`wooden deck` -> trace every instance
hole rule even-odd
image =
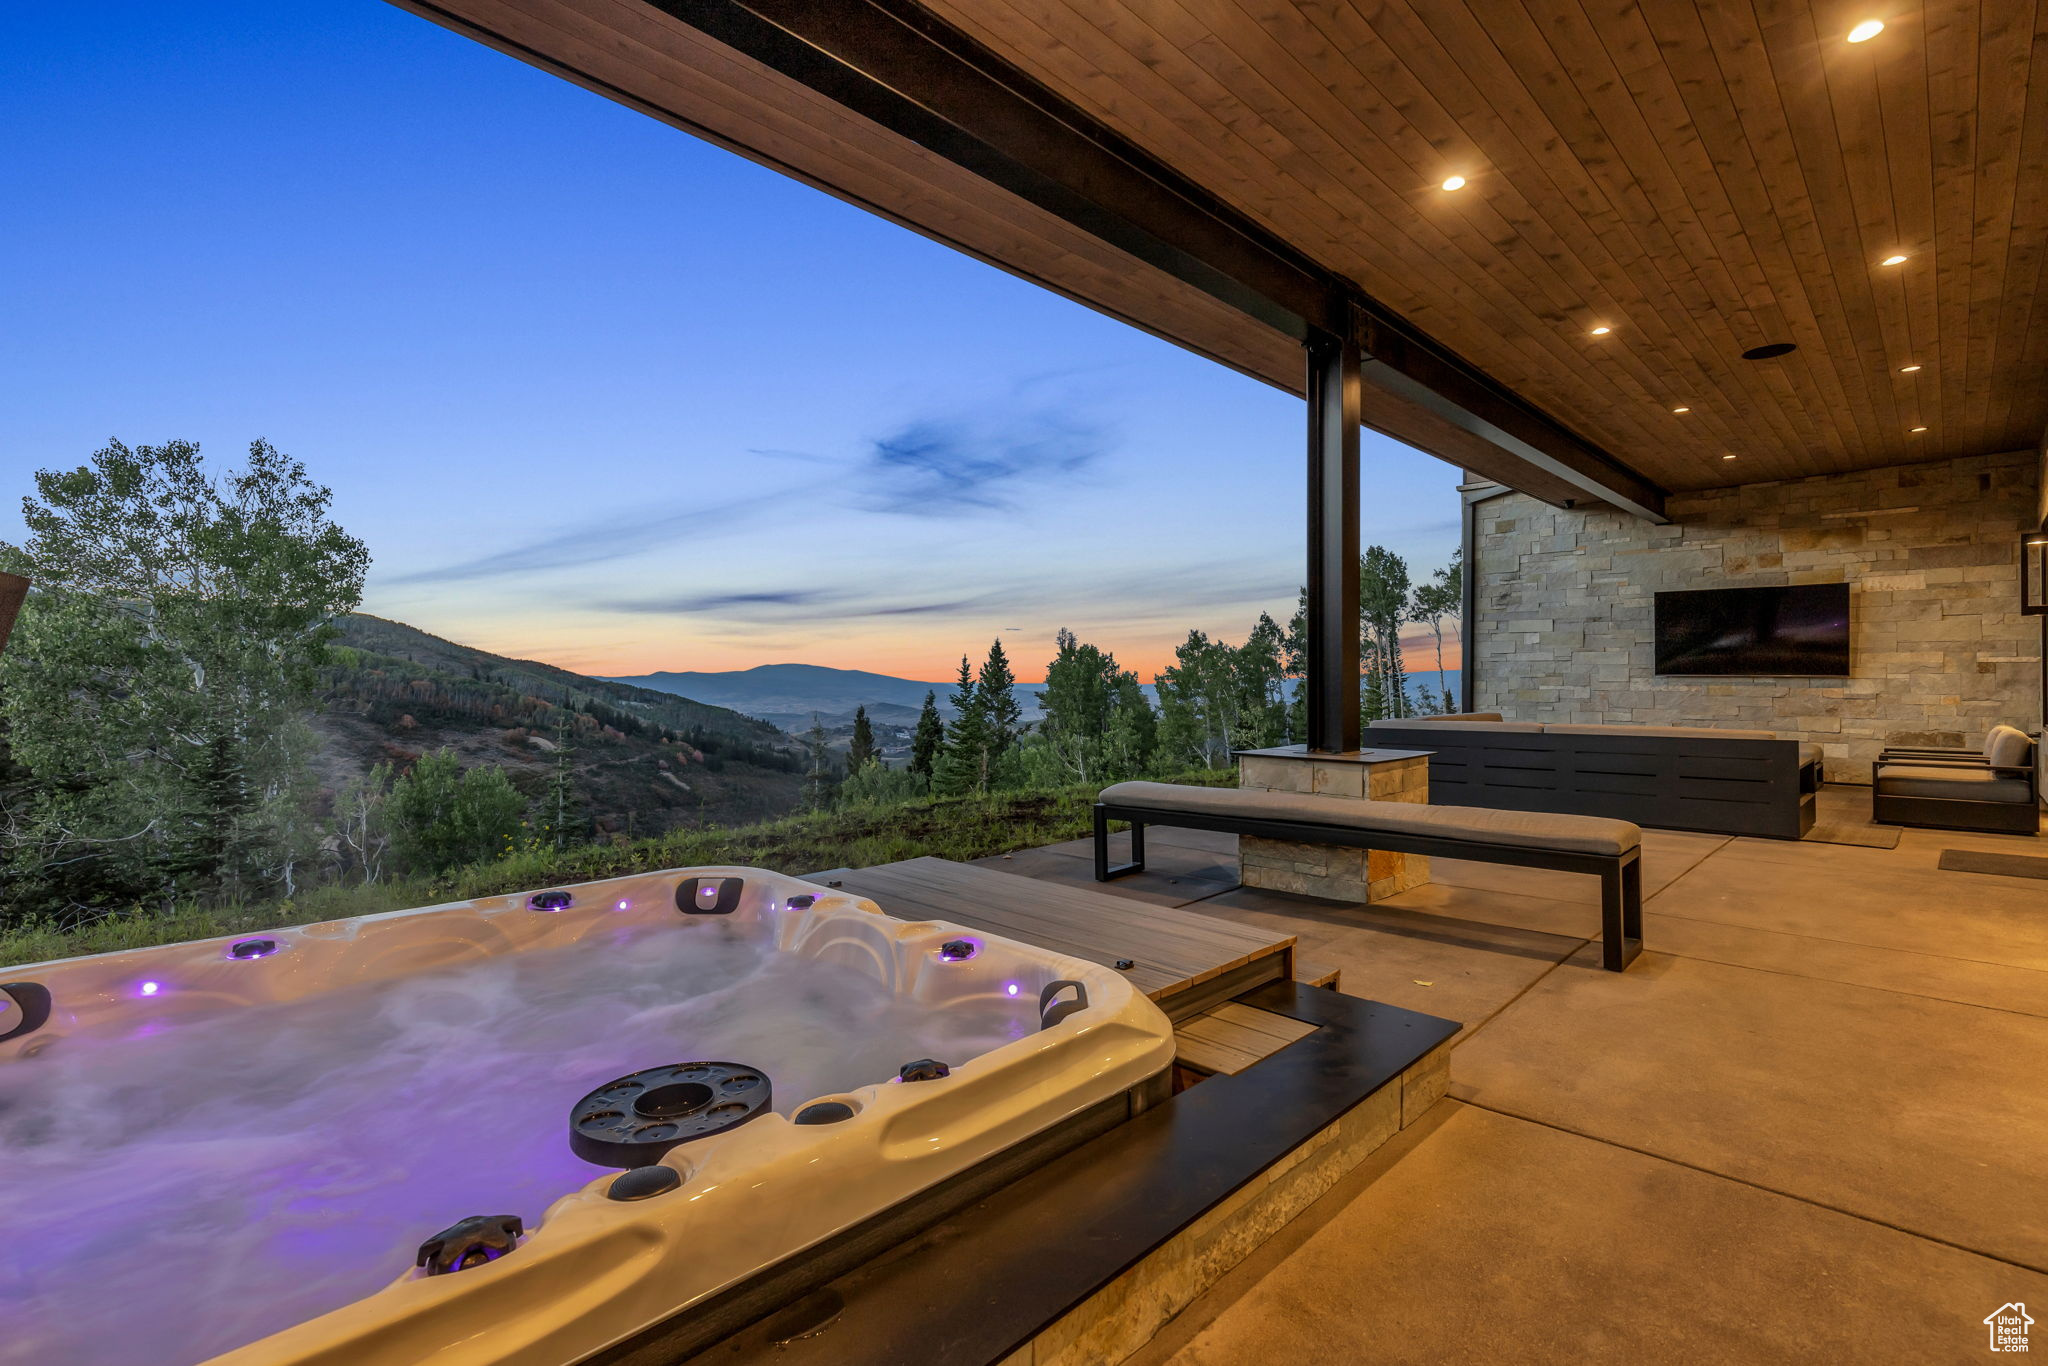
[[[946,921],[1116,968],[1121,959],[1132,962],[1124,975],[1178,1021],[1267,982],[1295,978],[1294,937],[1127,898],[1070,887],[987,868],[925,857],[856,870],[838,869],[812,875],[811,880],[872,900],[892,917]]]

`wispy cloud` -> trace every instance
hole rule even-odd
[[[590,602],[592,608],[646,615],[705,616],[727,617],[735,615],[757,616],[785,623],[844,619],[850,617],[878,617],[934,615],[962,611],[988,604],[988,598],[951,599],[942,601],[905,600],[880,592],[814,589],[785,589],[642,598],[627,598]]]
[[[721,593],[696,594],[648,599],[628,599],[596,604],[613,610],[637,613],[685,615],[722,613],[736,609],[765,609],[814,606],[829,602],[842,595],[822,590],[794,590],[740,591]]]
[[[953,586],[963,590],[943,597],[923,596],[914,585],[881,579],[871,584],[828,588],[800,587],[594,601],[586,604],[594,609],[653,615],[704,616],[720,619],[726,627],[787,626],[875,618],[908,617],[972,619],[1023,613],[1045,620],[1107,617],[1128,623],[1181,618],[1191,609],[1292,601],[1297,586],[1292,576],[1275,570],[1269,560],[1193,561],[1107,574],[1083,570],[1031,576],[1023,581],[985,576],[961,580]],[[1162,597],[1162,585],[1171,585],[1170,601]]]
[[[381,587],[446,584],[596,565],[750,530],[770,511],[780,516],[825,502],[873,513],[924,518],[955,517],[1015,510],[1031,495],[1052,493],[1100,459],[1114,444],[1107,426],[1085,414],[1082,398],[1026,405],[1023,393],[1055,384],[1068,376],[1049,374],[1029,378],[966,416],[926,414],[905,420],[887,435],[865,441],[858,455],[839,457],[775,448],[753,448],[748,454],[836,468],[842,472],[724,501],[636,509],[453,563],[384,578]],[[702,612],[737,606],[774,606],[774,601],[739,593],[621,607],[625,611]]]
[[[708,504],[672,505],[664,511],[622,516],[541,537],[525,539],[515,546],[471,559],[393,577],[384,582],[389,586],[459,582],[597,564],[636,556],[662,546],[734,532],[749,524],[755,514],[785,503],[788,495],[779,491]]]
[[[858,474],[864,504],[872,510],[916,516],[950,516],[973,511],[1007,511],[1015,507],[1026,490],[1040,491],[1062,476],[1072,476],[1098,461],[1112,444],[1104,426],[1078,413],[1047,409],[1008,412],[993,407],[971,418],[921,418],[873,441]]]

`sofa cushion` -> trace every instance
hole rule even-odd
[[[1510,846],[1617,855],[1640,846],[1641,829],[1633,823],[1601,817],[1381,801],[1278,791],[1212,788],[1143,781],[1113,784],[1100,792],[1103,803],[1191,813],[1307,822],[1351,829],[1459,839]]]
[[[1778,736],[1770,731],[1707,728],[1701,727],[1598,724],[1548,724],[1544,728],[1546,734],[1575,735],[1610,735],[1620,737],[1635,736],[1661,738],[1691,738],[1745,740],[1776,740]]]
[[[1467,712],[1465,713],[1442,714],[1413,718],[1409,718],[1415,720],[1501,722],[1505,719],[1503,714],[1495,712]]]
[[[1879,795],[1998,802],[2022,802],[2033,800],[2030,785],[2025,779],[2000,776],[1991,768],[1928,766],[1885,764],[1876,769],[1876,787]]]
[[[1987,735],[1983,751],[1985,759],[1993,766],[2022,767],[2031,761],[2033,742],[2026,733],[2008,725],[1997,725],[1992,727]]]
[[[1366,731],[1419,729],[1480,731],[1490,734],[1535,734],[1544,732],[1545,727],[1537,723],[1454,719],[1446,718],[1378,719],[1367,724]]]

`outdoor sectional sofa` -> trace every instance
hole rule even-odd
[[[1469,713],[1454,717],[1374,721],[1365,732],[1368,747],[1428,750],[1431,804],[1610,817],[1649,826],[1724,834],[1799,839],[1813,826],[1821,778],[1821,748],[1761,731],[1680,727],[1513,722],[1493,713]]]
[[[1914,748],[1889,748],[1880,754],[1873,771],[1873,822],[2037,836],[2040,822],[2040,788],[2036,740],[2014,726],[1993,725],[1981,750]]]

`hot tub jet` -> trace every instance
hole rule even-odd
[[[460,1221],[423,1242],[418,1249],[415,1266],[424,1268],[429,1276],[464,1270],[494,1260],[515,1248],[524,1231],[522,1219],[515,1215],[473,1216]]]

